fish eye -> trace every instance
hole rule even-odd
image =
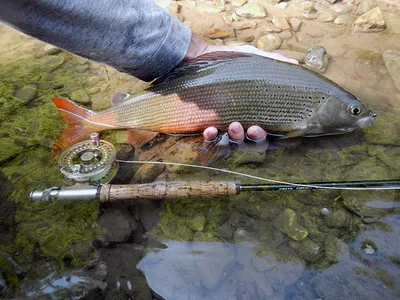
[[[360,106],[356,105],[352,105],[349,110],[351,114],[356,116],[360,114],[361,114],[362,110],[362,108]]]

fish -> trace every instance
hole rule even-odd
[[[113,107],[97,112],[84,108],[65,98],[52,98],[62,118],[68,123],[68,127],[60,136],[56,145],[61,148],[87,138],[91,132],[113,129],[126,129],[130,131],[130,142],[138,147],[155,137],[158,133],[177,134],[199,134],[207,127],[214,126],[221,131],[227,131],[229,124],[234,121],[240,122],[245,129],[253,125],[259,125],[269,133],[279,135],[282,139],[304,136],[314,136],[340,134],[370,125],[377,115],[355,96],[323,76],[301,66],[253,54],[236,52],[215,52],[201,56],[178,66],[165,75],[157,79],[145,90],[134,95],[123,93],[116,93],[112,98]]]

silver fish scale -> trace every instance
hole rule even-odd
[[[298,66],[256,56],[251,56],[219,62],[197,70],[187,75],[179,73],[179,77],[175,78],[170,74],[168,80],[148,88],[148,96],[144,96],[136,102],[134,98],[111,110],[117,112],[117,119],[122,126],[133,127],[165,132],[170,128],[174,128],[174,132],[194,132],[211,124],[225,130],[231,121],[239,121],[245,126],[257,124],[271,131],[284,132],[302,128],[307,120],[313,113],[320,102],[332,95],[337,97],[346,96],[355,97],[332,82],[321,76]]]

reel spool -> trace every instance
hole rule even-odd
[[[90,183],[94,184],[99,183],[106,183],[112,180],[116,174],[118,169],[118,163],[115,161],[116,157],[116,148],[110,143],[100,139],[100,135],[95,132],[90,134],[90,139],[76,144],[68,148],[61,155],[58,164],[61,172],[67,184],[84,183]]]

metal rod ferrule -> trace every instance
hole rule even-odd
[[[29,198],[33,201],[49,201],[68,200],[66,201],[75,200],[84,200],[88,201],[98,199],[99,191],[100,187],[94,186],[75,186],[73,187],[53,187],[42,190],[35,190],[31,192]]]

